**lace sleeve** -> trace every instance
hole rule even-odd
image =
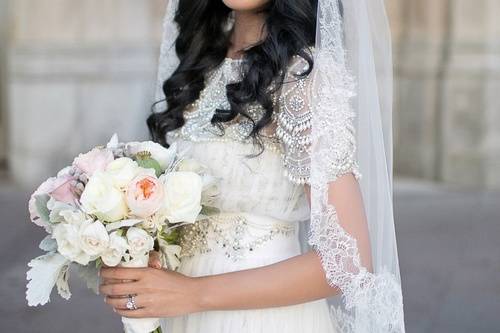
[[[314,96],[311,96],[311,87],[314,83],[314,73],[304,76],[299,75],[307,71],[309,64],[302,57],[296,56],[289,67],[279,99],[279,110],[277,121],[276,133],[283,146],[283,162],[285,169],[285,176],[295,184],[310,184],[310,161],[312,114],[312,109],[311,105],[314,101]],[[344,174],[353,173],[358,180],[361,176],[356,158],[356,150],[355,129],[353,123],[354,113],[351,108],[332,108],[332,121],[329,125],[336,134],[335,136],[334,149],[330,152],[335,155],[329,160],[333,161],[326,172],[332,182]]]

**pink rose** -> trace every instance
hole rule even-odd
[[[52,177],[42,183],[32,195],[29,201],[28,205],[30,216],[31,221],[38,225],[46,228],[48,224],[41,220],[37,209],[35,201],[35,197],[39,195],[47,194],[53,197],[55,200],[70,204],[74,204],[76,198],[71,190],[70,184],[73,179],[67,172],[63,172],[67,169],[63,169],[58,175],[57,177]]]
[[[157,212],[162,205],[164,197],[164,185],[155,177],[148,175],[139,175],[133,179],[127,187],[126,196],[126,202],[132,214],[138,217],[145,218],[150,216]]]
[[[81,154],[74,160],[73,165],[89,176],[93,174],[97,171],[104,171],[107,165],[113,161],[114,157],[112,151],[108,149],[104,148],[94,148],[89,152],[85,154]]]
[[[72,190],[71,185],[71,181],[75,178],[71,177],[66,177],[64,178],[58,178],[56,182],[56,187],[54,190],[49,193],[55,200],[66,203],[70,204],[74,204],[76,198],[74,193]]]

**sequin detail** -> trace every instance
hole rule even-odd
[[[314,82],[312,73],[306,76],[299,76],[307,71],[309,65],[301,56],[295,56],[291,62],[281,90],[274,95],[275,110],[272,121],[268,126],[273,131],[261,137],[264,148],[277,153],[282,157],[284,174],[293,184],[310,184],[310,149],[312,141],[311,135],[312,117],[314,96],[310,96]],[[246,118],[233,120],[231,122],[213,125],[211,121],[216,109],[229,109],[230,107],[226,92],[226,85],[239,81],[242,77],[241,66],[242,61],[226,58],[224,62],[207,76],[205,87],[196,101],[192,103],[184,114],[186,122],[183,127],[168,133],[169,141],[178,138],[195,142],[213,141],[218,142],[237,142],[253,144],[253,140],[249,135],[253,127],[252,121]],[[331,155],[337,156],[328,167],[328,172],[332,181],[344,174],[352,172],[357,179],[361,178],[356,157],[355,129],[352,122],[355,114],[339,114],[333,123],[329,124],[338,134],[332,145]],[[260,104],[249,105],[246,111],[254,121],[261,119],[264,111]]]
[[[181,227],[180,240],[180,244],[182,248],[181,257],[189,257],[210,252],[214,250],[214,246],[224,249],[226,257],[236,261],[244,259],[247,254],[258,248],[262,245],[278,236],[290,236],[295,234],[296,228],[295,224],[288,222],[273,221],[273,223],[267,224],[256,223],[249,221],[244,215],[224,214],[219,214],[192,224]]]
[[[284,172],[290,181],[299,184],[310,184],[310,161],[312,141],[311,133],[314,108],[311,103],[315,100],[315,96],[311,96],[311,91],[315,91],[312,86],[314,82],[314,72],[306,76],[299,76],[308,70],[309,65],[303,58],[297,57],[292,63],[286,77],[279,100],[279,110],[277,121],[276,135],[283,144],[284,150],[283,154]],[[335,141],[330,143],[331,151],[327,152],[334,157],[328,160],[332,163],[326,167],[329,180],[333,181],[343,174],[352,172],[358,180],[361,176],[356,159],[355,129],[353,125],[354,113],[348,109],[336,109],[332,107],[332,112],[336,111],[340,113],[333,116],[333,121],[324,125],[329,127],[336,132]]]
[[[184,115],[186,122],[182,127],[166,134],[173,139],[180,138],[195,142],[200,142],[211,141],[222,142],[235,141],[245,143],[253,144],[253,139],[249,136],[253,127],[252,120],[244,118],[225,123],[215,125],[210,122],[217,109],[230,109],[230,105],[227,98],[226,89],[226,85],[240,81],[242,77],[241,68],[241,60],[226,58],[223,63],[208,75],[206,79],[205,88],[201,91],[200,96],[195,102],[190,105]],[[280,153],[282,149],[280,142],[274,132],[270,135],[262,136],[262,142],[265,148]],[[261,105],[255,104],[249,106],[246,111],[251,118],[255,121],[261,119],[264,111]],[[218,125],[223,126],[222,130]]]

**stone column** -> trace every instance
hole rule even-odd
[[[131,0],[12,0],[13,32],[10,41],[9,68],[9,160],[13,177],[24,184],[33,184],[54,173],[59,168],[69,164],[76,154],[104,142],[115,132],[124,140],[145,139],[147,135],[145,120],[153,99],[162,18],[165,4],[164,0],[137,1]]]
[[[500,22],[497,17],[500,10],[500,2],[496,0],[455,0],[451,9],[453,19],[450,49],[444,84],[444,96],[442,104],[442,122],[443,126],[442,137],[443,146],[442,179],[446,182],[466,186],[477,186],[485,188],[500,188]]]
[[[8,0],[0,0],[0,169],[5,168],[6,159],[7,133],[6,126],[7,118],[6,109],[7,105],[6,98],[7,97],[6,90],[6,81],[7,77],[6,72],[7,68],[6,61],[7,37],[8,25],[9,22],[8,17]]]
[[[441,130],[439,101],[442,90],[443,64],[445,60],[448,40],[450,20],[448,10],[450,0],[407,0],[401,1],[391,0],[388,7],[389,15],[391,20],[394,40],[395,86],[394,120],[395,172],[399,175],[435,180],[439,179],[441,146],[439,134]]]

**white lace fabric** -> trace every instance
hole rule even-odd
[[[377,332],[404,333],[403,305],[397,258],[392,210],[392,195],[386,196],[392,189],[392,165],[389,161],[392,149],[391,129],[383,123],[384,114],[390,115],[392,111],[390,105],[383,105],[384,85],[376,86],[380,69],[385,70],[386,61],[377,59],[377,47],[388,52],[384,55],[390,58],[390,44],[378,43],[375,37],[386,43],[385,12],[383,2],[378,0],[336,1],[319,0],[315,65],[312,73],[314,82],[311,91],[313,101],[312,105],[311,148],[310,153],[311,217],[309,243],[320,256],[328,282],[342,291],[343,303],[334,310],[341,332]],[[331,199],[332,186],[340,177],[353,170],[353,159],[348,157],[354,152],[353,145],[360,148],[361,171],[367,179],[360,182],[366,215],[371,250],[367,258],[361,258],[360,249],[365,246],[343,228],[334,203]],[[361,262],[373,262],[373,270],[369,271]],[[355,135],[351,122],[355,116],[358,130]],[[381,35],[375,35],[377,29],[381,31]]]

